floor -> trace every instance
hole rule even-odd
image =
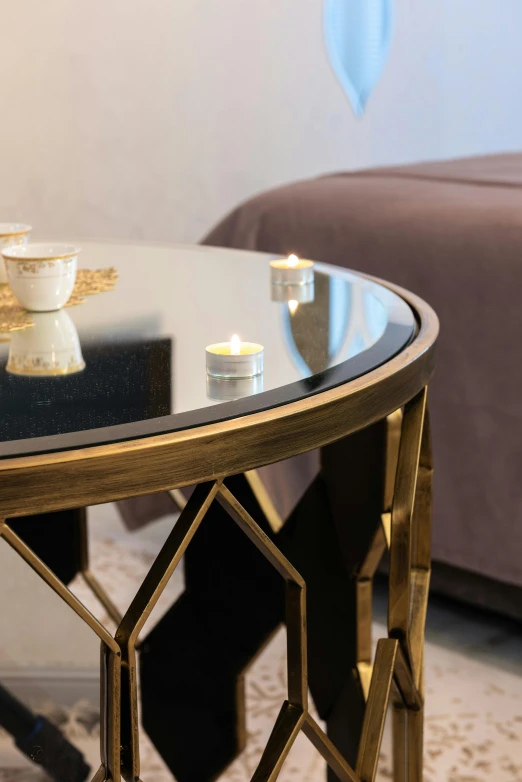
[[[508,782],[522,782],[522,627],[493,616],[466,609],[452,603],[433,598],[430,605],[426,657],[426,697],[425,782]],[[137,533],[126,534],[113,506],[100,506],[90,517],[93,568],[121,608],[125,607],[135,592],[137,580],[145,574],[173,522],[172,517]],[[247,678],[248,727],[249,739],[247,749],[221,778],[225,782],[248,782],[285,696],[285,637],[282,629],[252,667]],[[99,724],[96,704],[84,700],[66,708],[55,703],[42,706],[85,754],[93,769],[97,768]],[[281,782],[320,782],[325,779],[323,762],[304,737],[300,735],[280,775]],[[17,752],[6,735],[0,734],[0,782],[43,782],[46,778]],[[141,746],[143,782],[172,782],[172,777],[145,736]],[[183,589],[182,570],[174,575],[150,620],[154,622]],[[386,603],[383,591],[378,588],[375,601],[375,639],[384,635]],[[384,739],[378,778],[379,782],[391,779],[390,735],[388,729]],[[73,586],[75,592],[101,618],[103,613],[83,583],[78,580]],[[116,572],[112,566],[116,554],[120,565]]]

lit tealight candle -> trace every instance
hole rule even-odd
[[[260,375],[263,371],[264,347],[259,344],[247,342],[241,342],[237,335],[233,335],[230,341],[211,345],[206,348],[206,366],[208,375],[219,378],[248,378]]]
[[[291,255],[286,259],[282,259],[270,262],[271,272],[271,280],[272,284],[283,285],[307,285],[313,283],[314,275],[314,265],[312,261],[299,259],[296,255]]]

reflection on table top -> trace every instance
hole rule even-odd
[[[316,263],[313,286],[289,287],[271,285],[269,261],[275,257],[251,252],[187,246],[152,246],[84,243],[79,265],[90,269],[115,265],[120,276],[115,290],[87,298],[84,304],[56,313],[38,314],[33,328],[13,335],[0,348],[1,456],[77,447],[155,434],[224,419],[283,404],[346,382],[384,363],[403,348],[414,334],[415,318],[405,302],[389,290],[349,271]],[[205,347],[212,343],[228,340],[235,333],[243,340],[262,344],[265,352],[263,375],[250,381],[208,381],[205,368]]]

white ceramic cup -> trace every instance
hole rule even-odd
[[[78,335],[73,322],[67,312],[63,311],[39,313],[33,314],[34,326],[10,334],[9,356],[6,370],[10,373],[23,376],[32,376],[47,377],[69,375],[80,371],[85,367]]]
[[[24,245],[27,243],[32,228],[30,225],[19,223],[0,223],[0,251],[11,246]],[[0,258],[0,284],[8,282],[4,259]]]
[[[70,298],[75,282],[79,249],[69,244],[29,244],[11,247],[1,251],[5,261],[9,284],[20,305],[30,311],[40,312],[57,310],[64,306]]]

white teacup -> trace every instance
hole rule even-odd
[[[70,298],[75,283],[77,267],[77,258],[80,250],[72,245],[64,244],[32,244],[10,247],[2,251],[6,266],[9,284],[19,303],[27,310],[40,312],[57,310],[64,306]]]
[[[29,225],[20,223],[0,223],[0,251],[11,246],[25,245],[28,240],[30,232],[33,228]],[[4,261],[2,257],[0,260],[0,283],[6,283],[8,280]]]
[[[34,326],[20,331],[14,332],[10,335],[9,356],[6,371],[18,375],[47,377],[68,375],[81,371],[85,367],[78,335],[75,326],[67,312],[63,311],[33,314]]]

